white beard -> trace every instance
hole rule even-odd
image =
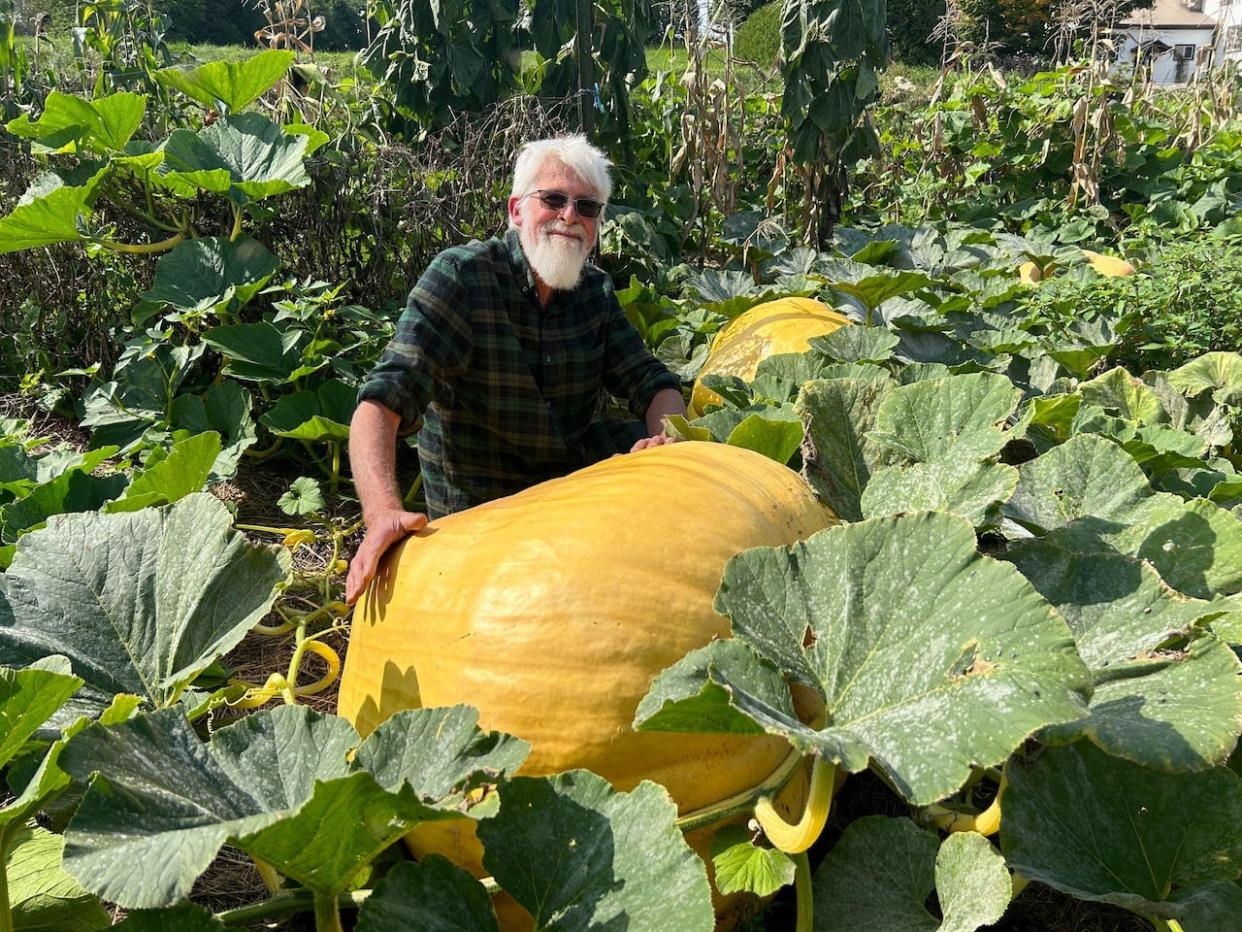
[[[569,291],[578,286],[591,245],[586,238],[585,229],[580,225],[568,225],[554,220],[536,232],[528,223],[519,228],[519,239],[532,268],[541,281],[554,290]],[[578,241],[552,234],[553,229],[570,232],[582,238]]]

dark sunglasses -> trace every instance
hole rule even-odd
[[[590,198],[572,198],[561,192],[544,190],[540,189],[532,192],[525,197],[537,196],[544,207],[554,211],[559,212],[565,208],[568,203],[573,202],[576,213],[583,218],[592,219],[598,218],[604,206],[603,202]]]

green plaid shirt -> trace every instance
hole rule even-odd
[[[571,292],[555,292],[547,308],[539,307],[534,280],[515,230],[502,237],[448,249],[436,257],[411,292],[394,337],[358,393],[358,400],[373,399],[400,415],[402,434],[419,428],[418,445],[429,515],[439,516],[498,498],[626,450],[647,431],[642,423],[601,417],[609,394],[627,401],[632,414],[640,420],[659,389],[680,388],[680,380],[650,354],[622,312],[608,275],[588,263],[579,286]]]

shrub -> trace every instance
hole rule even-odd
[[[928,64],[938,62],[940,57],[940,48],[928,38],[946,9],[944,0],[888,0],[888,28],[892,44],[893,57],[897,61],[915,64]]]
[[[780,52],[780,31],[782,8],[781,0],[775,0],[758,9],[747,18],[736,34],[734,52],[738,58],[754,61],[765,67],[776,63]]]

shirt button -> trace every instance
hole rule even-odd
[[[545,362],[547,363],[551,363],[552,361],[552,356],[550,355],[546,355],[545,358]]]

